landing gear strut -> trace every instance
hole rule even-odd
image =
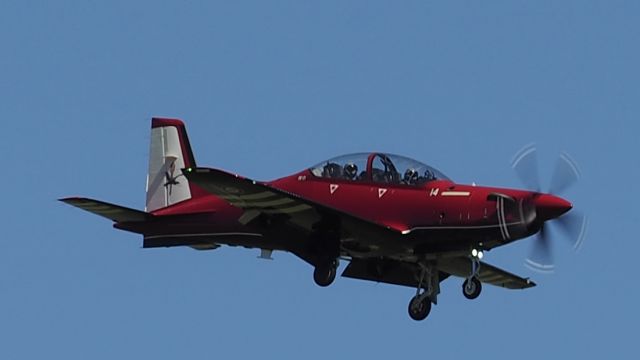
[[[479,272],[480,264],[480,260],[483,256],[482,251],[477,250],[473,249],[470,256],[471,264],[471,273],[467,279],[464,282],[462,286],[463,294],[467,299],[475,299],[480,295],[482,288],[481,282],[477,279]]]
[[[337,268],[339,264],[337,259],[335,259],[326,262],[322,262],[315,266],[313,276],[314,280],[317,285],[322,287],[326,287],[332,284],[335,279],[337,271]]]
[[[432,303],[437,303],[437,295],[439,292],[439,279],[437,270],[432,266],[421,264],[421,271],[418,280],[418,285],[416,290],[416,294],[411,300],[408,307],[409,316],[414,320],[418,321],[423,320],[429,315],[431,309]]]

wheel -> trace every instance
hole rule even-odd
[[[430,312],[431,308],[431,299],[428,297],[424,297],[421,301],[419,295],[415,295],[411,300],[408,307],[409,316],[414,320],[419,321],[423,320],[427,317]]]
[[[470,282],[469,279],[465,280],[462,286],[463,294],[467,299],[473,299],[477,298],[480,294],[482,289],[482,287],[481,283],[477,278],[473,277]]]
[[[333,261],[328,263],[316,266],[314,270],[314,275],[313,273],[314,280],[317,285],[322,287],[326,287],[332,284],[335,279],[337,271],[337,261]]]

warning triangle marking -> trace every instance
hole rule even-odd
[[[387,189],[383,188],[379,188],[378,191],[378,195],[380,199],[387,191]]]
[[[330,193],[332,194],[338,189],[339,185],[335,184],[330,184]]]

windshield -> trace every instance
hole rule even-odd
[[[378,153],[358,153],[345,155],[330,159],[322,162],[310,168],[312,174],[318,177],[341,179],[351,181],[369,181],[379,183],[396,184],[418,186],[434,180],[448,180],[450,179],[438,170],[430,166],[415,160],[402,156],[390,154]]]

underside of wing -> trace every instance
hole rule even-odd
[[[353,259],[344,271],[342,276],[352,278],[392,284],[413,287],[417,287],[420,271],[420,266],[416,263],[406,262],[387,259]],[[479,271],[478,278],[481,282],[510,289],[521,289],[533,287],[536,283],[485,263],[481,263]],[[437,268],[439,272],[439,278],[441,282],[450,275],[466,278],[470,273],[471,267],[469,259],[463,258],[452,258],[450,259],[442,259],[437,261]]]
[[[416,288],[419,282],[420,268],[418,264],[414,263],[399,261],[388,259],[353,259],[345,269],[342,274],[343,277],[377,282],[411,287]],[[440,271],[439,276],[439,281],[446,279],[449,275]]]
[[[527,278],[523,278],[489,264],[481,262],[479,267],[478,280],[485,283],[510,289],[523,289],[536,286],[536,284]],[[467,258],[459,257],[444,259],[438,261],[438,267],[440,270],[455,276],[466,278],[471,272],[471,261]]]

